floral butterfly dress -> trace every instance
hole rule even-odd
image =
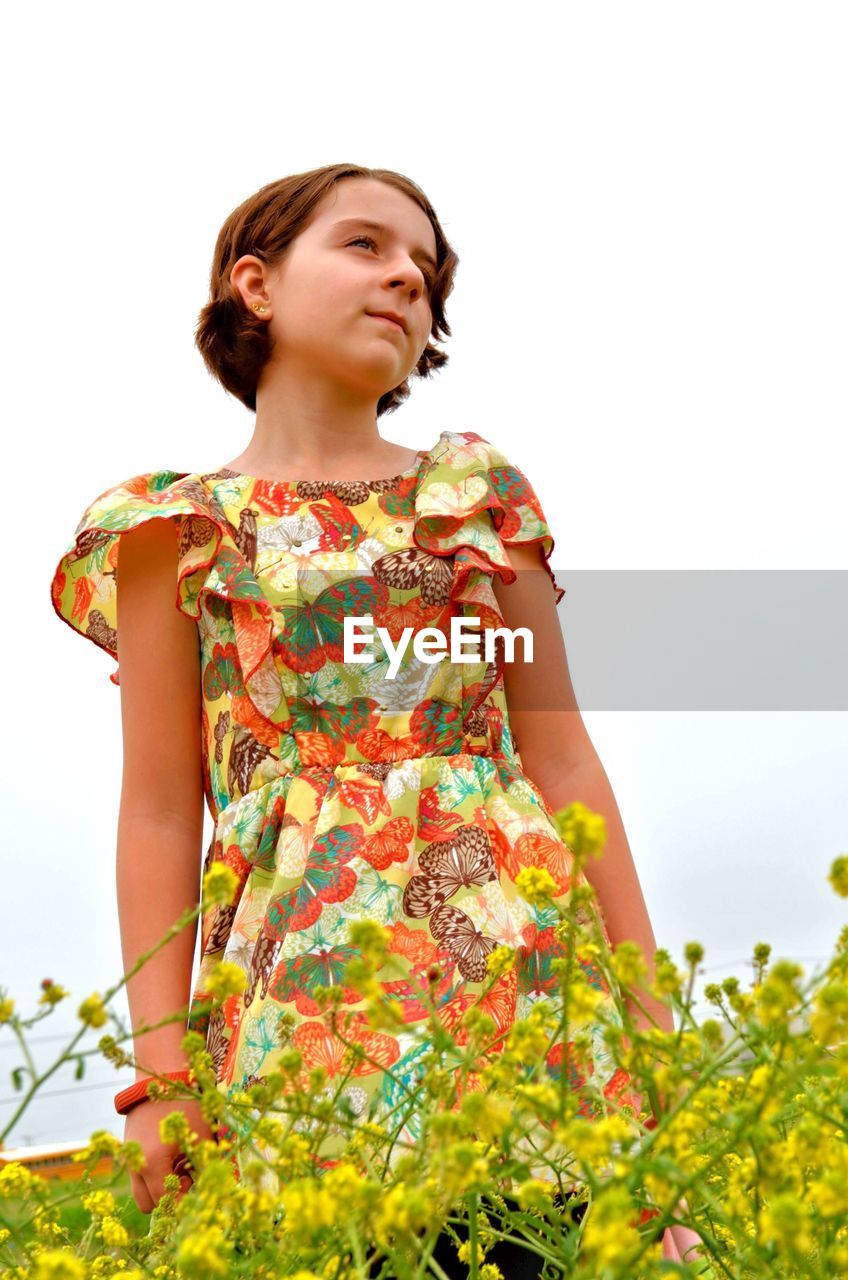
[[[342,1091],[351,1113],[390,1125],[422,1079],[431,975],[439,1018],[463,1041],[459,1020],[487,984],[487,955],[500,944],[516,948],[516,965],[499,977],[482,1002],[500,1034],[556,989],[554,911],[522,901],[513,881],[523,866],[546,865],[565,894],[571,862],[542,793],[525,775],[510,729],[499,649],[492,661],[405,663],[388,679],[389,657],[376,639],[366,662],[344,662],[343,618],[369,616],[397,642],[403,631],[435,626],[447,637],[451,618],[479,617],[483,628],[503,625],[491,579],[515,580],[504,546],[536,543],[558,602],[562,595],[548,563],[555,544],[532,486],[493,445],[474,432],[444,432],[407,472],[379,481],[270,482],[226,469],[213,473],[146,472],[109,489],[89,504],[53,577],[50,595],[57,614],[117,660],[117,598],[120,534],[149,519],[173,518],[180,536],[176,608],[196,620],[201,661],[204,793],[215,826],[203,869],[220,860],[235,870],[239,886],[233,904],[213,907],[202,917],[200,962],[189,1025],[205,1034],[221,1090],[229,1096],[268,1075],[286,1046],[302,1053],[302,1081],[316,1065],[325,1068],[328,1096],[350,1068],[343,1040],[359,1042],[366,1050]],[[344,984],[344,967],[355,956],[347,925],[361,919],[378,920],[389,932],[388,961],[377,977],[403,1010],[403,1029],[372,1029],[366,1022],[364,997]],[[207,975],[222,958],[243,968],[247,988],[204,1016]],[[593,1083],[609,1095],[625,1087],[599,1032],[594,1037]],[[315,994],[327,986],[342,988],[336,1036]],[[324,1139],[322,1164],[331,1165],[343,1139],[340,1127]],[[400,1139],[417,1137],[421,1118],[409,1108]],[[611,996],[595,968],[592,979],[611,1009]],[[556,1078],[561,1064],[555,1050],[547,1066]]]

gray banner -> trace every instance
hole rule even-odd
[[[848,711],[848,570],[695,570],[587,571],[559,569],[554,574],[566,594],[557,606],[577,701],[582,710]]]

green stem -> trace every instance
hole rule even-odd
[[[469,1280],[478,1280],[479,1273],[478,1266],[478,1233],[477,1210],[477,1195],[472,1193],[469,1204],[469,1235],[470,1261]]]

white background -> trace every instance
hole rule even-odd
[[[4,121],[5,588],[1,983],[27,1013],[49,975],[73,994],[33,1036],[40,1066],[49,1066],[81,999],[121,976],[113,868],[121,766],[119,690],[107,680],[114,663],[53,614],[49,581],[86,505],[105,488],[144,470],[212,470],[246,446],[253,417],[209,377],[192,340],[218,230],[229,211],[260,186],[283,175],[341,161],[401,170],[426,190],[461,261],[448,307],[450,364],[380,426],[386,438],[412,448],[431,447],[442,429],[478,431],[529,475],[557,540],[552,563],[566,588],[569,568],[845,568],[846,311],[848,252],[846,14],[841,4],[676,3],[572,5],[323,4],[314,8],[262,4],[22,5],[5,20]],[[621,809],[658,941],[677,956],[689,938],[706,945],[705,980],[734,973],[747,982],[746,958],[757,940],[808,963],[829,953],[845,911],[825,881],[831,859],[848,848],[848,718],[845,713],[586,713],[586,720]],[[97,1126],[123,1133],[111,1096],[130,1077],[95,1059],[78,1087],[65,1070],[51,1080],[6,1144],[84,1138]],[[0,1026],[0,1128],[9,1114],[9,1069],[23,1059]]]

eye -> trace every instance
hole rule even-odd
[[[371,237],[366,235],[361,235],[347,243],[350,245],[361,243],[365,243],[376,250],[377,247],[376,241]],[[434,280],[431,273],[422,268],[422,271],[428,291],[432,290]]]

